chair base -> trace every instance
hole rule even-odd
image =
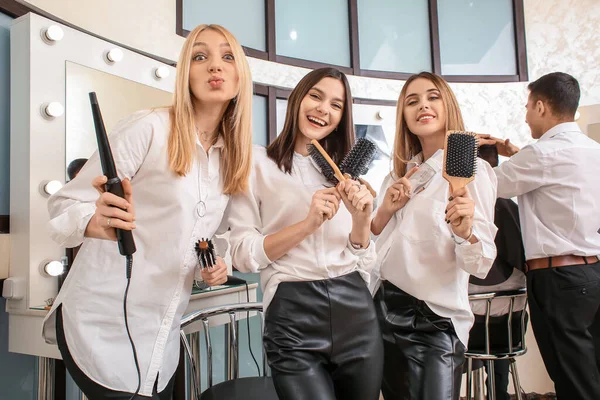
[[[201,394],[200,400],[222,400],[226,399],[233,400],[241,399],[246,400],[279,400],[271,377],[247,377],[223,382],[209,388]]]
[[[473,370],[472,365],[472,358],[468,357],[467,360],[467,383],[466,400],[482,400],[486,398],[484,394],[484,383],[483,368],[480,368]],[[515,357],[501,357],[498,359],[508,358],[510,362],[510,370],[513,380],[513,384],[515,391],[515,396],[517,400],[522,400],[521,387],[517,369]],[[487,381],[488,379],[487,387],[491,392],[488,391],[487,400],[495,400],[495,392],[493,359],[484,359],[487,364],[488,372]]]

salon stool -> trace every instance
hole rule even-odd
[[[527,350],[525,340],[525,336],[527,321],[527,315],[526,311],[527,299],[526,287],[517,290],[493,292],[468,295],[470,302],[486,301],[486,312],[481,323],[476,322],[471,331],[484,328],[484,343],[475,343],[469,342],[469,347],[465,355],[467,359],[467,400],[476,399],[483,399],[484,388],[483,377],[483,368],[473,369],[473,360],[481,360],[486,363],[487,368],[488,392],[488,400],[495,400],[494,371],[494,360],[509,360],[517,400],[522,400],[522,393],[515,358],[525,354]],[[509,314],[497,317],[490,316],[492,302],[502,298],[510,301]],[[523,309],[515,311],[514,306],[517,298],[523,298]],[[472,387],[474,383],[475,397],[472,397]],[[490,321],[494,322],[492,327]]]
[[[237,313],[258,312],[261,323],[261,332],[264,325],[263,307],[261,303],[240,303],[209,308],[190,313],[182,318],[180,336],[190,366],[193,385],[191,399],[200,400],[221,400],[225,399],[232,400],[251,400],[255,399],[268,400],[278,400],[271,376],[267,376],[267,367],[266,358],[263,350],[263,376],[239,378],[239,346]],[[213,386],[213,357],[209,318],[225,314],[229,316],[228,338],[229,344],[226,358],[229,362],[227,380]],[[199,337],[195,336],[191,347],[183,328],[201,321],[206,340],[208,388],[202,393],[199,369],[199,349],[193,349],[199,345]]]

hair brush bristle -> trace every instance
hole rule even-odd
[[[314,162],[321,171],[321,172],[328,181],[334,184],[338,184],[338,179],[336,178],[334,170],[317,148],[314,145],[310,144],[307,147],[310,156]]]
[[[339,165],[339,167],[342,173],[350,175],[353,179],[359,178],[358,177],[367,173],[370,165],[374,158],[377,150],[376,145],[371,141],[365,138],[360,138],[354,145]]]
[[[195,249],[198,259],[201,268],[213,267],[216,263],[216,258],[214,246],[210,239],[201,238],[195,245]]]
[[[445,171],[447,175],[452,177],[469,178],[475,175],[476,171],[476,164],[478,144],[476,134],[471,132],[451,131],[447,138]]]

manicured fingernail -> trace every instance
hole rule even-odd
[[[447,214],[447,211],[449,210],[445,210],[445,214]]]
[[[448,199],[448,201],[452,201],[453,200],[453,196],[450,196]]]
[[[446,220],[446,223],[449,224],[450,222],[450,220]]]

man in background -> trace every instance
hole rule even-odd
[[[600,145],[583,134],[574,120],[580,97],[580,88],[576,79],[566,73],[556,72],[548,74],[529,84],[529,96],[526,108],[526,121],[536,142],[521,149],[504,140],[481,135],[480,144],[496,144],[499,154],[511,158],[494,169],[498,179],[498,196],[504,198],[518,197],[526,260],[528,298],[533,331],[548,373],[555,384],[557,399],[562,400],[600,400],[600,271]]]

